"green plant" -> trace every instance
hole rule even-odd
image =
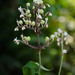
[[[18,40],[16,36],[15,40],[14,38],[15,44],[16,42],[18,46],[20,42],[34,49],[38,50],[39,56],[39,64],[35,62],[31,62],[33,61],[27,63],[23,68],[23,74],[25,75],[29,75],[29,73],[33,75],[37,74],[40,75],[41,75],[41,69],[47,71],[51,71],[45,68],[41,65],[41,50],[42,50],[46,47],[50,45],[54,42],[54,38],[57,37],[58,44],[59,46],[61,41],[62,51],[62,58],[60,67],[59,71],[59,75],[60,75],[61,69],[62,68],[63,54],[66,53],[66,50],[63,50],[63,42],[64,38],[63,40],[63,34],[62,33],[64,32],[60,29],[57,30],[59,31],[54,33],[56,34],[49,36],[51,37],[46,36],[45,38],[45,42],[42,47],[40,44],[40,37],[41,29],[45,28],[44,27],[48,28],[48,25],[47,21],[48,23],[48,18],[46,17],[47,15],[52,16],[52,13],[51,12],[47,12],[45,15],[44,10],[45,8],[46,10],[46,6],[51,7],[49,6],[51,5],[47,4],[44,5],[42,0],[33,0],[33,4],[34,3],[31,11],[29,8],[30,7],[30,3],[28,3],[26,4],[27,8],[27,9],[21,7],[21,5],[18,9],[21,13],[20,18],[22,19],[18,21],[17,19],[17,22],[18,26],[13,30],[15,31],[19,31],[19,28],[23,29],[21,30],[30,29],[32,30],[36,33],[38,41],[36,42],[38,42],[38,46],[36,46],[36,47],[30,44],[29,43],[30,39],[31,41],[31,37],[29,36],[23,36],[25,35],[21,34],[21,39],[23,40]],[[69,35],[65,32],[64,35],[65,36]],[[59,36],[61,36],[62,35],[62,38],[59,38]],[[34,20],[32,17],[34,14]],[[31,72],[28,71],[32,70],[31,71]],[[39,72],[38,70],[39,67]]]

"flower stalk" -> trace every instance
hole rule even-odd
[[[64,58],[63,51],[63,33],[62,35],[61,46],[62,52],[61,59],[60,66],[59,70],[58,75],[60,75],[62,67],[63,61],[63,56]]]

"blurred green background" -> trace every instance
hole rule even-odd
[[[33,50],[33,49],[26,46],[22,44],[21,43],[18,47],[13,41],[13,39],[17,36],[19,38],[22,32],[23,31],[15,32],[14,33],[14,28],[17,26],[16,21],[19,17],[20,14],[18,10],[17,9],[19,6],[26,7],[26,3],[29,2],[31,3],[31,7],[33,5],[32,0],[0,0],[0,8],[1,6],[0,13],[0,75],[23,75],[22,72],[22,66],[23,66],[29,61],[33,61],[38,62],[38,54],[37,50]],[[43,44],[45,36],[49,36],[55,32],[56,30],[57,32],[57,28],[61,27],[62,29],[67,31],[71,36],[70,40],[69,38],[69,42],[70,42],[68,46],[64,46],[66,47],[64,48],[68,50],[68,53],[65,55],[64,56],[63,68],[62,69],[61,75],[75,75],[75,0],[44,0],[44,3],[48,3],[52,6],[51,7],[46,9],[45,12],[47,11],[51,11],[53,14],[53,16],[51,17],[49,17],[49,28],[47,29],[45,28],[43,29],[41,35],[40,33],[41,44]],[[42,71],[42,75],[57,75],[59,69],[60,59],[60,55],[61,51],[59,46],[58,48],[57,45],[56,40],[51,46],[42,51],[42,65],[49,69],[52,69],[53,67],[53,70],[49,72],[46,72]],[[26,35],[30,35],[31,37],[32,38],[30,43],[34,45],[37,45],[37,41],[36,34],[33,33],[33,31],[27,30],[25,30],[24,33]]]

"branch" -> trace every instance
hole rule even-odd
[[[21,41],[22,43],[34,49],[38,49],[38,47],[33,46],[24,42],[25,41]]]
[[[42,49],[46,47],[47,46],[51,45],[54,41],[54,40],[50,43],[47,45],[46,45],[51,39],[49,41],[45,42],[45,43],[42,47]]]

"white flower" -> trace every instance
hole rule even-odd
[[[58,33],[56,32],[54,33],[57,38]]]
[[[42,16],[40,14],[36,16],[39,17],[37,18],[42,19]]]
[[[63,32],[61,28],[59,28],[58,31],[58,33],[62,33]]]
[[[17,9],[21,12],[23,11],[21,7],[21,6]]]
[[[68,40],[67,39],[67,37],[64,37],[64,41]]]
[[[61,41],[60,40],[60,38],[57,38],[57,42]]]
[[[17,38],[18,37],[14,38],[14,41],[18,46],[20,42],[19,43],[19,39],[18,41]]]
[[[49,7],[51,6],[49,4],[45,4]]]
[[[48,24],[46,24],[46,28],[48,28]]]
[[[48,21],[48,18],[45,18],[47,24]]]
[[[38,9],[38,15],[39,13],[43,14],[45,12],[41,9]]]
[[[66,40],[65,44],[68,45],[68,42]]]
[[[66,32],[64,32],[64,36],[67,36],[69,34]]]
[[[64,49],[62,53],[65,54],[67,53],[67,50]]]
[[[49,13],[49,16],[52,16],[52,13]]]
[[[33,0],[34,3],[39,4],[43,4],[43,1],[41,0]]]
[[[57,42],[57,46],[60,46],[60,42]]]
[[[43,9],[47,9],[46,8],[45,4],[44,6],[42,6]]]
[[[22,28],[22,30],[25,30],[26,29],[24,25]]]
[[[19,31],[19,28],[17,27],[13,30],[15,31]]]
[[[24,17],[23,13],[22,15],[21,13],[20,18]]]

